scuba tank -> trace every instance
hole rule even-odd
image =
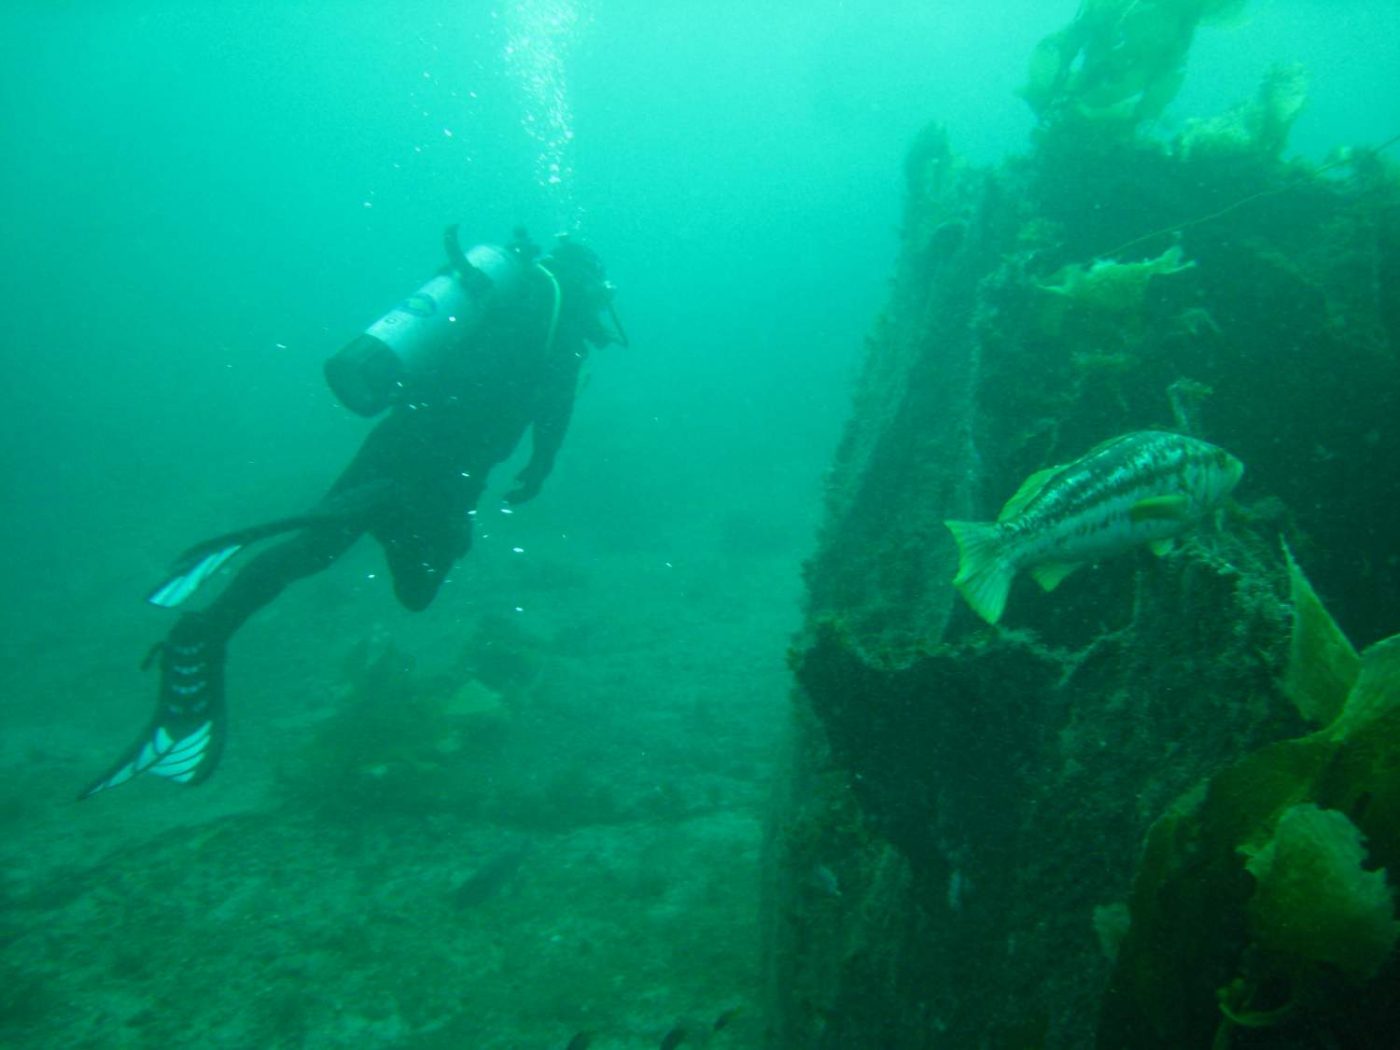
[[[519,291],[526,266],[517,249],[480,244],[463,253],[457,237],[457,225],[451,225],[444,232],[444,244],[450,264],[326,361],[324,368],[329,387],[344,406],[367,418],[422,392],[453,348],[478,328],[492,307]]]

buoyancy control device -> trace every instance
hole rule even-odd
[[[418,395],[440,370],[444,356],[480,327],[491,308],[520,291],[529,257],[515,248],[481,244],[464,252],[458,240],[456,224],[443,233],[449,264],[325,362],[325,377],[335,396],[349,409],[368,418]]]

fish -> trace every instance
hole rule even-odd
[[[592,1044],[593,1038],[593,1033],[589,1031],[582,1031],[574,1035],[568,1044],[566,1050],[586,1050]]]
[[[453,905],[461,909],[475,908],[492,898],[514,879],[524,861],[533,850],[533,843],[527,840],[520,840],[506,846],[483,863],[452,892]]]
[[[1190,530],[1222,506],[1243,475],[1244,464],[1226,450],[1201,440],[1172,432],[1145,430],[1128,433],[1105,442],[1072,462],[1033,473],[1008,501],[995,522],[945,520],[958,548],[959,564],[953,583],[972,609],[988,623],[997,624],[1004,611],[1010,586],[1016,574],[1024,569],[1048,592],[1078,567],[1147,543],[1156,554],[1165,554],[1176,537]]]
[[[665,1034],[660,1044],[660,1050],[673,1050],[685,1042],[688,1034],[686,1028],[681,1024],[677,1024]]]
[[[728,1027],[742,1011],[742,1008],[736,1006],[728,1009],[719,1014],[714,1021],[712,1027],[712,1031],[719,1031]]]

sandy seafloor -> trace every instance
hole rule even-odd
[[[788,642],[799,618],[800,570],[812,523],[777,522],[743,506],[689,515],[653,540],[601,526],[572,537],[559,530],[560,508],[541,516],[481,511],[476,548],[426,614],[401,613],[387,596],[377,548],[366,540],[330,572],[299,585],[246,626],[229,651],[230,741],[221,769],[210,783],[193,790],[146,778],[79,805],[73,795],[145,722],[156,683],[136,665],[168,621],[136,600],[148,578],[70,583],[53,608],[4,638],[5,685],[16,713],[0,744],[0,1045],[7,1047],[247,1047],[564,1048],[576,1031],[593,1031],[595,1049],[656,1047],[678,1022],[687,1028],[685,1046],[758,1047],[758,875],[763,815],[780,746]],[[388,650],[388,683],[428,683],[430,725],[355,669]],[[498,858],[502,873],[477,891],[461,888]]]

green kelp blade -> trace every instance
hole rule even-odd
[[[1376,722],[1383,716],[1400,706],[1400,635],[1394,635],[1367,648],[1359,658],[1359,675],[1346,699],[1344,708],[1331,727],[1331,735],[1338,739],[1344,739],[1363,727]]]
[[[1305,801],[1282,812],[1268,843],[1249,852],[1246,867],[1257,882],[1248,909],[1254,942],[1267,950],[1303,962],[1328,963],[1359,980],[1369,980],[1388,959],[1400,934],[1400,924],[1395,921],[1393,896],[1387,884],[1385,870],[1367,870],[1367,848],[1361,831],[1344,813]]]
[[[1320,725],[1330,724],[1342,710],[1361,670],[1361,659],[1319,599],[1285,543],[1284,548],[1290,579],[1290,598],[1294,611],[1293,623],[1288,662],[1282,686],[1283,691],[1305,719]]]
[[[1042,115],[1062,86],[1072,49],[1065,30],[1046,35],[1032,51],[1025,82],[1018,92],[1038,116]]]
[[[1308,800],[1341,745],[1320,732],[1268,745],[1225,768],[1181,797],[1151,826],[1129,900],[1131,919],[1103,999],[1096,1044],[1099,1050],[1180,1050],[1184,1047],[1209,1047],[1221,1021],[1216,989],[1237,965],[1243,945],[1248,944],[1247,905],[1254,888],[1238,847],[1264,845],[1282,810]]]

